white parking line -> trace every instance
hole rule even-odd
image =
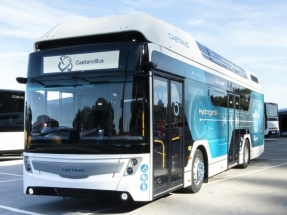
[[[14,212],[15,212],[31,215],[43,215],[45,214],[41,214],[28,211],[22,210],[18,210],[20,209],[5,206],[1,205],[0,204],[0,208]]]
[[[12,176],[21,177],[21,179],[14,179],[10,180],[0,181],[0,183],[10,182],[15,181],[23,180],[22,177],[24,176],[20,175],[12,174],[8,173],[0,172],[0,175],[7,175]]]
[[[9,182],[23,180],[21,179],[12,179],[14,180],[10,180],[0,181],[0,183],[2,183]]]
[[[0,162],[0,166],[4,166],[19,165],[23,165],[23,160],[22,159],[20,160],[14,160],[2,162]],[[2,159],[1,157],[0,160]]]
[[[266,144],[265,142],[265,147],[273,147],[277,145],[286,145],[286,143],[274,143]]]
[[[251,174],[255,173],[269,169],[285,165],[287,165],[287,161],[286,163],[284,163],[268,167],[254,171],[253,171],[239,175],[228,178],[223,179],[207,183],[208,184],[204,184],[204,186],[205,186],[216,183],[232,179],[240,177]]]
[[[0,172],[0,174],[7,175],[15,176],[22,177],[24,177],[22,175],[18,175],[9,173]]]

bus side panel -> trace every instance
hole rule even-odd
[[[227,170],[227,156],[222,156],[222,159],[209,165],[209,177],[211,177],[224,171]]]
[[[195,141],[193,145],[192,150],[190,153],[190,157],[192,158],[194,154],[196,149],[200,147],[201,148],[203,147],[206,152],[207,156],[208,168],[208,177],[211,177],[223,171],[227,170],[227,155],[219,156],[221,157],[212,158],[212,156],[210,152],[210,149],[209,144],[207,140],[202,140],[198,141]],[[190,186],[191,184],[191,177],[192,163],[192,159],[190,159],[187,164],[187,165],[184,169],[184,187]]]
[[[212,158],[217,158],[223,156],[227,154],[227,125],[228,127],[227,118],[227,112],[226,108],[212,106],[208,93],[208,88],[207,84],[194,80],[187,79],[185,86],[185,113],[192,140],[208,140],[209,150]],[[205,76],[202,70],[197,70],[193,72],[194,78],[201,79],[199,80],[205,81]]]
[[[233,133],[228,130],[234,126],[234,129],[240,129],[240,131],[245,133],[250,134],[251,159],[257,157],[263,152],[262,148],[264,144],[263,127],[264,126],[263,121],[264,117],[263,112],[263,95],[258,93],[246,90],[246,93],[251,93],[244,95],[245,91],[241,90],[243,94],[239,99],[245,99],[245,104],[250,105],[244,109],[238,106],[234,106],[230,113],[228,111],[229,104],[227,104],[228,100],[228,92],[234,90],[232,87],[232,83],[222,78],[213,75],[209,75],[202,70],[192,66],[186,66],[186,76],[188,77],[185,81],[185,114],[187,122],[187,125],[191,135],[190,140],[192,149],[190,153],[191,158],[199,145],[203,145],[207,155],[208,163],[208,177],[215,175],[227,169],[227,151],[229,142],[228,132]],[[190,185],[191,166],[192,158],[185,168],[185,175],[184,185],[185,187]],[[211,96],[219,96],[222,98],[223,103],[218,106],[213,105],[211,101]],[[238,118],[233,121],[233,114],[237,114]],[[211,83],[218,84],[221,86],[210,86]],[[242,146],[241,151],[240,161],[242,164]],[[213,90],[220,94],[212,94]],[[253,154],[252,153],[252,149],[256,147]],[[259,150],[256,146],[262,146]],[[241,95],[237,93],[239,97]]]
[[[259,146],[263,146],[264,144],[264,100],[263,95],[255,92],[252,92],[251,97],[251,104],[249,110],[250,116],[249,120],[252,121],[251,132],[250,130],[251,138],[251,148],[253,148]]]
[[[24,136],[24,132],[1,132],[0,135],[1,140],[0,145],[0,151],[1,153],[10,152],[17,152],[22,153],[24,148],[24,142],[23,138]]]

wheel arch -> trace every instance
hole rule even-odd
[[[250,164],[251,156],[251,152],[252,148],[250,138],[250,136],[249,136],[245,138],[243,147],[244,149],[244,145],[247,144],[249,145],[249,149],[248,147],[249,151],[249,162]]]
[[[252,149],[251,142],[251,136],[250,135],[246,135],[245,134],[244,139],[242,147],[242,151],[244,146],[244,145],[246,142],[247,141],[248,141],[249,147],[249,151],[250,153]]]

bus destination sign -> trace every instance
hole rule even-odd
[[[43,73],[53,73],[64,72],[83,71],[92,70],[107,69],[118,68],[119,60],[119,51],[109,51],[105,52],[100,52],[92,53],[78,54],[64,55],[44,57],[43,60]]]

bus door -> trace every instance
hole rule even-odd
[[[240,129],[239,124],[240,96],[238,95],[233,94],[229,94],[228,97],[228,125],[228,168],[230,168],[238,164],[239,160],[240,140]]]
[[[154,178],[154,197],[174,188],[179,187],[183,185],[183,135],[182,135],[184,123],[183,122],[183,84],[180,82],[160,77],[155,76],[153,86],[153,123],[154,137],[153,156]]]

